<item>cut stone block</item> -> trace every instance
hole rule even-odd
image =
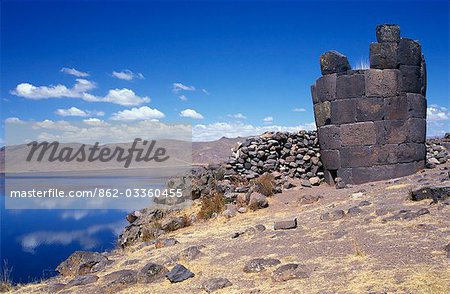
[[[334,100],[336,97],[336,78],[337,78],[336,74],[329,74],[323,76],[317,80],[316,85],[316,90],[317,98],[319,102],[328,101]]]
[[[364,96],[365,92],[365,78],[363,74],[354,74],[352,75],[345,75],[337,76],[336,85],[336,95],[337,99],[355,98]]]
[[[376,129],[376,137],[377,135],[376,144],[396,144],[406,142],[408,133],[407,125],[405,120],[386,120],[384,121],[378,121],[374,122]]]
[[[376,143],[376,139],[377,137],[374,122],[357,122],[359,123],[348,124],[344,124],[340,126],[341,132],[341,142],[343,146],[366,145],[372,145]]]
[[[371,149],[371,160],[375,165],[381,164],[381,165],[385,164],[404,163],[416,161],[425,160],[426,153],[426,149],[424,144],[412,143],[403,143],[401,144],[388,144],[381,146],[373,146]]]
[[[356,98],[356,119],[358,122],[371,121],[382,120],[384,116],[384,102],[383,98]]]
[[[320,146],[322,150],[329,149],[339,149],[341,146],[340,132],[340,128],[336,126],[332,125],[327,125],[329,126],[325,126],[318,128],[318,133]]]
[[[321,153],[321,159],[325,169],[331,170],[335,170],[340,168],[341,165],[340,160],[340,152],[337,150],[322,150]]]
[[[336,51],[328,51],[320,56],[320,62],[322,75],[331,74],[333,73],[344,72],[351,69],[351,67],[346,56]]]
[[[422,55],[421,67],[420,70],[421,88],[421,94],[424,96],[426,96],[427,84],[427,77],[426,64],[424,56]]]
[[[408,134],[407,138],[409,142],[424,143],[426,139],[426,121],[425,119],[415,118],[409,118],[407,122],[407,130]]]
[[[372,162],[370,161],[371,155],[371,146],[350,146],[348,147],[344,147],[340,150],[341,160],[341,167],[352,167],[371,166]]]
[[[407,97],[404,93],[403,95],[394,97],[386,98],[384,99],[385,119],[388,120],[396,120],[407,119],[408,117],[408,108]]]
[[[341,125],[339,124],[351,123],[355,122],[356,118],[356,99],[352,98],[353,99],[342,99],[336,100],[331,102],[331,123],[334,124]]]
[[[398,87],[399,79],[399,71],[395,69],[387,69],[383,70],[375,69],[368,69],[365,73],[365,93],[367,97],[390,97],[398,95],[399,91]]]
[[[315,119],[317,127],[320,127],[325,125],[329,125],[331,120],[331,106],[329,101],[327,101],[320,103],[316,103],[318,104],[314,105]]]
[[[369,52],[370,68],[375,69],[396,69],[398,65],[397,56],[398,43],[371,43]]]
[[[427,105],[427,101],[424,96],[420,94],[408,93],[407,92],[406,96],[408,112],[408,117],[411,118],[420,118],[425,119],[426,117]]]
[[[313,101],[313,104],[315,104],[319,102],[318,95],[317,97],[316,85],[311,85],[311,93]]]
[[[419,66],[421,65],[421,59],[422,55],[421,50],[421,46],[417,41],[405,38],[402,38],[399,43],[398,48],[398,55],[397,57],[398,65],[402,65]]]
[[[421,71],[419,66],[400,65],[401,79],[401,91],[407,93],[421,93],[422,86],[421,75]]]
[[[388,24],[381,24],[383,25],[378,25],[376,28],[376,33],[377,41],[381,43],[384,42],[399,42],[400,40],[400,28],[398,25]]]

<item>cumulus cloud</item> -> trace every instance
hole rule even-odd
[[[238,113],[234,114],[230,114],[227,116],[233,118],[238,119],[247,119],[247,117],[241,113]]]
[[[293,111],[296,112],[306,112],[306,109],[304,108],[294,108]]]
[[[259,135],[265,132],[270,131],[280,131],[297,132],[301,130],[315,130],[316,128],[315,123],[307,123],[302,125],[294,126],[279,126],[275,125],[267,126],[256,126],[249,124],[239,123],[230,123],[219,122],[211,124],[198,124],[193,127],[193,141],[209,141],[216,140],[224,136],[230,138],[252,136]]]
[[[263,117],[263,122],[267,124],[269,124],[273,122],[273,117],[269,116],[264,118]]]
[[[138,120],[157,120],[165,117],[164,113],[163,113],[157,109],[153,109],[147,106],[142,106],[144,107],[137,108],[133,108],[130,110],[125,110],[117,112],[112,115],[111,120],[129,121]]]
[[[141,97],[136,95],[134,91],[125,88],[121,89],[113,89],[109,90],[107,95],[103,97],[94,95],[89,93],[88,92],[96,87],[96,83],[83,79],[77,79],[74,87],[68,88],[64,85],[59,84],[55,86],[37,86],[27,83],[18,84],[15,89],[10,91],[11,94],[17,96],[35,100],[54,98],[78,98],[90,102],[108,102],[125,106],[134,106],[149,102],[151,98],[147,97]]]
[[[191,109],[184,109],[186,110],[182,110],[179,115],[182,117],[190,118],[195,119],[202,119],[204,118],[203,115],[202,115],[195,110]]]
[[[65,117],[70,116],[86,117],[89,116],[103,116],[106,114],[102,111],[98,111],[82,110],[76,107],[70,107],[72,108],[64,109],[57,109],[55,112],[55,114]]]
[[[195,91],[195,87],[193,86],[184,85],[184,84],[177,82],[178,83],[173,83],[172,87],[172,91],[175,93],[179,93],[181,91]]]
[[[445,107],[440,106],[436,105],[431,105],[431,106],[427,108],[427,120],[431,121],[435,121],[450,120],[450,111]]]
[[[89,119],[84,119],[83,121],[86,125],[93,126],[108,126],[108,124],[104,121],[97,118],[87,118]]]
[[[180,95],[179,97],[181,101],[187,101],[188,100],[187,96],[183,95]]]
[[[88,73],[79,71],[73,68],[62,68],[60,71],[66,74],[72,75],[78,77],[86,77],[90,75]]]
[[[144,79],[144,77],[142,73],[135,73],[127,69],[126,70],[118,71],[114,71],[112,72],[112,76],[119,79],[129,81],[137,78],[138,79]]]
[[[5,121],[6,123],[17,124],[22,124],[26,123],[17,117],[8,117],[10,118],[6,118]]]

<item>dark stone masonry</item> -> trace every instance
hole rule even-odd
[[[331,50],[320,57],[322,75],[311,88],[325,181],[333,185],[337,177],[349,184],[356,184],[399,177],[414,173],[425,167],[426,151],[425,143],[426,133],[426,67],[420,44],[414,40],[400,37],[400,27],[396,25],[379,25],[376,29],[377,42],[370,44],[370,69],[352,70],[346,57],[338,52]]]

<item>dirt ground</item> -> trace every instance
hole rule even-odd
[[[195,277],[173,285],[166,279],[156,284],[136,284],[128,287],[118,293],[204,293],[200,285],[209,278],[225,277],[231,282],[232,286],[219,290],[215,293],[402,293],[450,293],[450,261],[444,248],[450,241],[450,206],[442,203],[431,204],[431,200],[415,202],[408,199],[409,190],[428,185],[450,185],[449,175],[450,163],[429,170],[424,170],[413,175],[393,180],[364,184],[338,190],[325,184],[311,188],[297,187],[270,198],[268,208],[236,215],[229,219],[222,217],[213,220],[196,223],[189,227],[171,233],[166,237],[172,237],[180,242],[176,245],[157,249],[154,245],[143,246],[137,245],[128,249],[115,251],[110,258],[116,261],[103,272],[96,273],[100,278],[97,283],[74,287],[57,293],[94,293],[98,288],[104,275],[120,269],[138,270],[151,261],[165,265],[170,270],[174,265],[173,256],[191,245],[203,245],[201,257],[191,261],[179,261],[194,273]],[[275,282],[271,279],[272,273],[277,267],[269,267],[259,273],[245,273],[243,269],[246,263],[253,258],[277,258],[282,264],[295,263],[305,266],[309,277],[281,282]],[[354,215],[346,214],[343,218],[333,221],[320,220],[321,214],[338,209],[346,211],[362,201],[369,201],[370,205],[360,206],[362,212]],[[16,289],[16,293],[47,293],[46,283],[67,282],[63,277]],[[417,211],[425,207],[431,212],[408,220],[384,220],[403,210]],[[298,228],[274,231],[274,222],[297,218]],[[248,232],[232,239],[234,233],[241,233],[258,224],[263,224],[267,230],[254,233]],[[306,205],[300,201],[304,195],[321,196],[321,200]],[[125,266],[124,261],[138,259],[136,264]]]

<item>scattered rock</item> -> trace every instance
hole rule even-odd
[[[362,209],[356,206],[354,207],[349,208],[347,214],[352,216],[361,214],[363,211]]]
[[[310,276],[309,275],[303,267],[298,265],[299,264],[286,264],[277,268],[272,274],[272,280],[275,282],[281,282],[296,279],[308,278]]]
[[[160,239],[155,242],[155,246],[156,248],[160,248],[172,246],[177,245],[175,244],[179,243],[176,239],[172,238],[163,238],[165,239]]]
[[[411,191],[410,198],[414,201],[420,201],[425,199],[429,199],[433,200],[434,203],[448,199],[450,199],[450,186],[427,186],[429,187],[425,187]]]
[[[308,188],[312,187],[312,185],[309,180],[304,180],[301,182],[301,186],[306,187],[310,187]]]
[[[221,289],[232,286],[232,284],[228,279],[224,278],[213,278],[203,282],[202,287],[207,293],[211,293],[220,289]]]
[[[191,261],[197,259],[203,255],[205,255],[201,252],[202,251],[199,249],[204,247],[202,246],[193,245],[195,246],[191,246],[183,250],[177,255],[176,259],[178,260]]]
[[[250,195],[249,205],[248,203],[248,205],[251,209],[255,210],[257,209],[264,208],[268,207],[269,203],[268,205],[267,197],[260,193],[254,192]]]
[[[196,275],[182,265],[178,264],[174,266],[174,267],[170,272],[166,273],[166,276],[168,280],[172,283],[177,283],[186,280],[195,276]]]
[[[114,293],[119,291],[129,286],[129,285],[136,284],[137,282],[137,272],[133,270],[119,270],[106,275],[104,277],[105,282],[106,282],[102,292],[109,293]]]
[[[307,204],[311,204],[316,202],[320,200],[323,197],[316,195],[303,195],[299,200],[300,204],[304,204],[303,205]]]
[[[449,257],[450,259],[450,243],[443,249],[446,251],[448,259]]]
[[[240,207],[238,210],[239,213],[246,213],[247,212],[247,208],[245,207]]]
[[[277,265],[281,263],[278,259],[268,258],[267,259],[261,258],[255,258],[257,259],[253,259],[246,263],[243,270],[246,273],[251,273],[264,271],[267,267],[272,267]]]
[[[291,220],[278,221],[274,223],[274,230],[284,230],[297,228],[297,219],[295,218]]]
[[[266,227],[265,226],[261,224],[257,224],[256,226],[255,224],[255,229],[260,232],[262,232],[266,230]]]
[[[170,217],[166,219],[164,219],[161,223],[161,229],[167,232],[169,232],[177,230],[186,226],[187,224],[186,218],[182,217]]]
[[[47,293],[55,293],[65,288],[66,286],[66,284],[60,283],[50,283],[52,284],[48,284],[46,288]],[[1,294],[2,292],[0,290],[0,292]],[[6,292],[8,291],[3,291]],[[5,290],[7,290],[6,288]],[[1,286],[0,288],[1,289]]]
[[[345,212],[342,210],[334,210],[330,212],[327,212],[321,215],[320,219],[323,221],[335,221],[340,219],[344,217],[345,216]]]
[[[98,271],[102,269],[111,263],[106,256],[96,252],[77,251],[70,255],[68,259],[62,262],[56,269],[62,276],[75,276],[82,275]]]
[[[122,263],[123,266],[133,265],[140,262],[139,261],[138,259],[130,259],[132,260],[127,260]]]
[[[384,218],[383,221],[383,222],[399,220],[411,220],[417,217],[419,217],[426,214],[429,214],[430,212],[427,208],[423,208],[415,212],[410,211],[412,210],[401,210],[396,214],[392,216]]]
[[[310,182],[312,186],[319,186],[321,181],[319,177],[313,177],[309,179],[309,183]]]
[[[355,192],[357,193],[353,193],[352,196],[353,199],[358,199],[362,197],[364,195],[363,192]]]
[[[66,286],[67,288],[77,286],[90,284],[96,282],[99,278],[98,276],[94,275],[82,275],[75,277],[75,278],[68,282]]]
[[[338,189],[344,189],[346,186],[345,182],[339,177],[336,177],[335,180],[335,188]]]
[[[151,262],[149,263],[148,263],[139,271],[138,276],[138,282],[141,283],[152,283],[157,282],[163,279],[168,271],[168,269],[162,265]]]
[[[372,203],[366,200],[362,201],[357,205],[361,207],[362,206],[370,206]]]

